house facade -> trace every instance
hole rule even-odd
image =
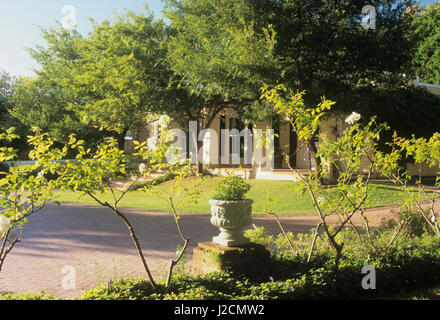
[[[197,124],[189,125],[186,131],[180,129],[176,122],[168,122],[168,128],[176,131],[175,145],[182,151],[181,157],[191,159],[194,164],[197,145],[197,140],[203,141],[203,145],[199,152],[199,158],[205,169],[216,175],[224,175],[233,172],[248,179],[297,180],[298,176],[289,168],[295,168],[297,172],[307,175],[314,170],[314,160],[306,144],[299,140],[292,128],[289,121],[280,121],[276,123],[262,122],[254,124],[250,124],[239,118],[233,110],[225,110],[216,116],[209,129],[199,132],[197,130]],[[139,141],[148,141],[152,148],[157,140],[162,120],[158,120],[144,127],[140,128],[136,135]],[[323,123],[320,128],[321,132],[325,132],[329,138],[333,138],[342,133],[346,125],[343,119],[332,116]],[[416,78],[416,84],[424,87],[433,94],[440,96],[440,86],[422,83]],[[430,176],[437,172],[438,168],[427,168],[422,168],[422,175]],[[410,174],[420,173],[420,168],[416,168],[413,164],[408,163],[407,168]],[[314,142],[319,146],[319,141]]]

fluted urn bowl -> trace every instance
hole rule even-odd
[[[212,217],[211,218],[211,224],[220,229],[220,235],[213,237],[213,242],[224,246],[231,247],[240,246],[248,244],[251,241],[243,236],[243,229],[251,224],[252,220],[252,206],[253,200],[249,199],[242,200],[233,201],[217,200],[210,200]]]

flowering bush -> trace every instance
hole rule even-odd
[[[361,115],[355,112],[354,112],[350,114],[345,120],[346,123],[350,125],[354,125],[356,123],[361,119]]]
[[[303,93],[293,94],[289,91],[284,99],[286,91],[283,85],[271,90],[266,89],[263,97],[273,104],[274,108],[277,113],[290,120],[293,129],[300,140],[304,141],[295,152],[307,145],[315,157],[315,172],[309,176],[305,176],[295,168],[291,168],[300,179],[299,191],[310,195],[320,220],[313,238],[309,258],[312,254],[319,230],[323,230],[324,235],[336,253],[334,266],[337,270],[343,256],[344,243],[340,239],[340,234],[346,227],[352,227],[359,238],[363,239],[372,253],[381,250],[389,250],[395,241],[395,234],[390,238],[387,246],[379,246],[375,239],[365,214],[369,193],[371,180],[374,175],[391,172],[396,169],[396,165],[394,154],[383,154],[377,149],[381,132],[390,128],[385,124],[377,124],[374,117],[365,125],[358,123],[362,116],[354,111],[345,120],[348,125],[341,136],[329,137],[326,132],[317,132],[334,103],[324,99],[318,107],[307,107],[303,99]],[[354,215],[359,215],[362,219],[364,232],[359,232],[354,226],[352,219]],[[331,216],[336,216],[340,222],[339,226],[331,227],[328,221]],[[316,136],[320,139],[319,149],[309,140]],[[397,235],[407,221],[402,221],[396,228]],[[323,188],[324,182],[332,182],[331,188]],[[289,163],[288,154],[285,163]]]

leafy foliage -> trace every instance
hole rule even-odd
[[[87,39],[82,41],[79,46],[80,56],[77,68],[73,70],[73,80],[70,87],[79,95],[83,97],[82,102],[71,105],[88,121],[92,121],[101,127],[121,133],[125,133],[129,129],[134,129],[147,119],[148,113],[153,105],[159,103],[162,99],[163,90],[167,87],[169,78],[164,77],[163,57],[166,53],[163,42],[166,37],[165,24],[160,20],[155,20],[148,11],[142,14],[127,12],[111,21],[106,20],[100,24],[93,22],[93,30]]]
[[[83,140],[87,142],[87,146],[94,149],[102,140],[108,132],[102,132],[86,123],[82,123],[78,114],[68,106],[73,99],[71,91],[55,83],[56,79],[51,77],[49,80],[44,77],[49,76],[45,74],[33,79],[21,79],[17,81],[14,87],[13,105],[10,110],[10,114],[21,126],[26,128],[30,131],[34,127],[39,127],[43,132],[47,132],[58,144],[68,143],[69,135],[73,133]]]
[[[312,262],[306,263],[307,247],[301,250],[299,256],[288,255],[289,249],[276,243],[271,265],[266,267],[268,277],[257,281],[225,273],[221,274],[215,273],[196,277],[182,274],[176,276],[168,292],[163,288],[153,292],[149,283],[143,280],[127,279],[118,281],[84,292],[79,299],[129,299],[148,300],[152,299],[167,300],[260,300],[283,299],[376,299],[438,284],[440,280],[438,273],[434,271],[439,265],[439,242],[434,238],[426,234],[419,237],[406,238],[402,236],[398,238],[397,245],[393,251],[373,257],[367,254],[368,250],[352,232],[346,231],[341,235],[347,244],[346,253],[338,273],[334,273],[329,267],[332,263],[332,255],[328,255],[327,244],[323,241],[318,243],[316,257]],[[366,265],[370,265],[376,268],[377,281],[382,284],[375,290],[364,290],[361,286],[363,275],[360,270]],[[264,230],[259,230],[259,236],[251,238],[255,242],[266,242],[267,236]],[[393,231],[383,231],[378,240],[386,243]],[[299,234],[295,240],[300,241],[311,238],[312,234]],[[278,235],[279,239],[285,238]]]
[[[271,102],[276,113],[289,120],[293,128],[299,139],[307,142],[311,141],[315,138],[324,118],[335,103],[334,102],[323,98],[321,102],[315,107],[309,107],[305,101],[305,91],[295,93],[288,89],[283,85],[279,85],[272,88],[265,86],[262,90],[262,94],[261,98]]]
[[[19,294],[8,293],[1,295],[0,296],[0,301],[6,301],[11,300],[15,301],[20,300],[39,300],[37,301],[46,300],[56,300],[56,297],[53,295],[48,295],[43,291],[44,292],[34,293],[17,293]]]
[[[23,225],[29,222],[28,217],[41,210],[45,206],[47,202],[53,199],[53,191],[56,187],[56,181],[45,179],[44,169],[52,163],[61,160],[63,155],[62,152],[52,151],[51,148],[54,142],[46,134],[42,134],[38,129],[35,129],[35,135],[28,138],[28,142],[33,147],[29,154],[30,159],[35,161],[34,165],[23,166],[15,165],[8,167],[5,172],[1,172],[0,185],[0,205],[2,209],[0,215],[1,219],[6,222],[5,229],[0,232],[0,271],[7,256],[18,242],[22,240]],[[0,162],[17,160],[17,154],[15,149],[11,147],[0,147]],[[0,133],[0,139],[9,142],[19,137],[14,132],[14,128],[10,128],[4,133]],[[40,172],[36,175],[32,174],[37,171]]]
[[[27,125],[39,125],[56,136],[62,135],[66,144],[69,134],[74,133],[81,139],[88,141],[102,140],[103,136],[112,136],[118,139],[119,145],[122,149],[126,134],[131,129],[135,134],[139,126],[156,119],[152,113],[160,114],[172,107],[185,101],[185,94],[172,83],[172,74],[165,62],[167,47],[168,28],[162,20],[155,20],[146,6],[145,11],[137,13],[128,11],[112,20],[106,20],[100,23],[92,21],[93,29],[86,38],[75,31],[68,31],[60,26],[41,30],[48,46],[39,46],[29,51],[40,67],[37,72],[38,78],[31,80],[23,80],[17,88],[17,101],[13,114]],[[104,130],[100,134],[98,129]]]
[[[267,105],[258,100],[259,89],[265,84],[274,86],[282,82],[292,90],[307,91],[306,104],[317,105],[323,96],[338,102],[337,108],[341,111],[353,110],[355,103],[368,107],[364,100],[367,96],[359,98],[358,88],[369,86],[370,82],[390,84],[395,83],[397,75],[406,71],[406,66],[411,59],[413,41],[407,35],[413,17],[407,9],[414,2],[405,0],[374,2],[377,13],[377,30],[363,30],[361,26],[363,3],[358,1],[297,1],[289,0],[277,1],[267,0],[254,2],[245,0],[223,1],[190,0],[182,1],[172,0],[167,2],[165,14],[177,32],[170,42],[169,57],[173,71],[182,77],[182,84],[195,94],[212,99],[218,96],[248,118],[261,120],[272,115],[267,112]],[[386,91],[375,92],[368,94],[394,95]],[[378,119],[385,122],[389,119]],[[389,103],[390,108],[395,104]]]
[[[251,186],[247,183],[241,177],[234,175],[229,176],[225,177],[218,183],[216,187],[216,192],[212,196],[213,199],[218,200],[232,201],[243,200],[246,193],[250,190]]]
[[[166,3],[165,15],[170,21],[176,31],[170,42],[169,58],[174,72],[182,77],[182,82],[193,94],[202,96],[207,100],[219,98],[225,102],[232,101],[238,101],[249,98],[255,100],[258,89],[262,84],[261,79],[262,71],[271,72],[270,68],[271,50],[273,46],[273,36],[270,26],[258,24],[259,16],[249,2],[241,0],[226,1],[209,1],[205,0],[183,1],[177,1],[171,0]]]
[[[10,116],[9,118],[8,110],[11,106],[12,98],[12,89],[14,81],[13,77],[12,77],[7,73],[1,70],[0,75],[0,125],[3,130],[5,130],[12,126]]]
[[[440,48],[439,44],[440,24],[440,2],[433,2],[432,4],[428,4],[427,8],[423,7],[419,8],[419,9],[412,24],[411,33],[412,37],[416,39],[417,43],[416,50],[412,61],[415,72],[421,78],[422,82],[440,84]]]

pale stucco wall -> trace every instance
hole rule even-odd
[[[439,87],[435,86],[437,87],[426,87],[427,91],[431,92],[433,94],[440,96],[440,85]]]
[[[216,167],[221,163],[219,142],[216,138],[212,138],[214,131],[220,140],[221,139],[220,130],[220,117],[225,115],[226,121],[226,129],[229,129],[229,119],[232,117],[237,119],[237,115],[232,110],[225,110],[215,118],[210,127],[213,131],[206,134],[204,140],[204,146],[203,159],[205,163],[212,167]],[[347,127],[343,117],[332,116],[324,121],[320,128],[321,132],[325,134],[332,139],[343,134],[343,130]],[[297,147],[303,146],[298,151],[296,155],[296,163],[298,169],[307,169],[314,168],[314,161],[311,156],[307,146],[303,145],[302,141],[298,141]],[[290,132],[290,127],[288,122],[284,122],[280,127],[280,145],[285,154],[289,154]],[[407,165],[410,174],[417,174],[420,172],[426,176],[435,174],[438,169],[424,166],[421,169],[411,164]],[[137,138],[140,141],[145,141],[147,137],[146,125],[138,129]],[[419,84],[426,87],[429,92],[440,96],[440,86],[436,86],[424,84]],[[253,145],[253,152],[261,152],[263,157],[267,157],[264,147],[255,143]],[[266,130],[271,128],[270,123],[262,122],[254,125],[254,129],[259,129]],[[268,168],[263,164],[258,165],[254,163],[253,168],[258,171]],[[364,173],[370,164],[366,160],[362,170]],[[154,136],[158,123],[154,123],[151,132]],[[170,128],[179,128],[176,122],[171,122]],[[232,166],[234,161],[230,155],[228,163]],[[283,168],[288,169],[287,164],[283,160]],[[229,150],[229,140],[225,146]],[[240,163],[245,163],[242,158]]]
[[[344,134],[344,130],[349,126],[345,121],[346,117],[341,115],[337,116],[332,115],[327,119],[323,122],[320,128],[321,133],[326,135],[330,139],[334,140],[340,137]],[[365,161],[361,165],[361,173],[364,174],[368,173],[369,169],[372,163],[365,157]],[[329,168],[330,172],[330,176],[334,174],[334,168]],[[343,164],[339,162],[340,170],[344,170]],[[373,172],[373,177],[378,177],[377,173]],[[366,151],[372,155],[373,150],[369,150],[371,151]],[[319,148],[319,143],[318,146]]]
[[[262,141],[257,141],[261,139],[257,137],[254,131],[254,137],[256,138],[253,142],[253,152],[254,156],[253,163],[253,168],[255,172],[258,172],[270,170],[272,165],[269,163],[273,160],[273,155],[271,156],[267,151]],[[265,131],[272,128],[270,123],[266,122],[263,122],[254,124],[254,130],[261,130],[262,134],[265,134]],[[261,159],[257,162],[255,159],[255,154],[261,155]]]
[[[439,174],[440,168],[435,167],[431,167],[427,164],[423,165],[416,165],[411,163],[407,163],[407,168],[406,168],[409,175],[414,176],[422,175],[423,176],[435,176]]]

